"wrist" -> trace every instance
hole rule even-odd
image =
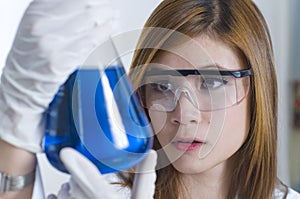
[[[9,192],[17,192],[21,191],[28,186],[33,184],[35,179],[35,170],[34,170],[29,173],[25,175],[21,175],[15,176],[2,172],[0,172],[0,194],[8,193]]]
[[[35,169],[37,160],[36,159],[36,155],[33,153],[20,148],[14,146],[1,139],[0,140],[0,152],[1,150],[0,157],[0,172],[2,172],[15,176],[20,175],[24,175],[29,173]]]
[[[1,177],[0,185],[1,189],[5,189],[6,193],[0,193],[0,198],[7,199],[13,198],[15,199],[20,198],[24,199],[31,198],[35,173],[34,172],[36,165],[36,155],[23,149],[18,148],[0,139],[0,167]],[[13,188],[15,183],[17,181],[19,188]]]

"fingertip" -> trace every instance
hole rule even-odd
[[[75,153],[74,151],[75,151],[74,149],[69,147],[64,147],[66,148],[62,148],[59,153],[59,156],[63,162],[65,159],[67,159]]]
[[[54,194],[50,194],[47,198],[48,199],[57,199],[57,198]]]
[[[155,150],[151,149],[150,148],[148,155],[149,157],[156,160],[157,158],[157,152]]]
[[[137,165],[136,172],[139,173],[146,173],[150,172],[150,173],[154,171],[156,166],[157,160],[157,153],[156,151],[151,149],[146,156],[138,166]]]
[[[70,169],[75,166],[80,166],[84,158],[78,151],[73,148],[69,147],[64,147],[66,148],[61,149],[59,153],[59,156],[61,160],[67,169],[71,172]]]
[[[156,151],[152,149],[148,152],[148,153],[145,159],[147,160],[144,160],[148,162],[146,163],[153,165],[154,168],[157,162],[157,156],[158,156]]]

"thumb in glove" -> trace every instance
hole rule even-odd
[[[59,193],[57,197],[59,199],[86,199],[99,199],[104,198],[108,199],[125,198],[122,194],[117,192],[117,189],[114,189],[114,185],[111,185],[106,179],[104,175],[101,175],[95,165],[77,151],[71,148],[63,148],[60,153],[60,157],[71,176],[70,182],[62,186],[62,188]],[[137,165],[136,170],[136,174],[132,191],[131,196],[132,199],[137,199],[144,198],[149,199],[153,198],[154,193],[155,189],[155,184],[156,176],[155,169],[157,157],[157,153],[153,150],[150,151],[142,162]]]

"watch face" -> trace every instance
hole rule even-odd
[[[0,172],[0,194],[3,193],[11,191],[16,191],[21,190],[27,186],[31,184],[33,184],[35,177],[35,170],[34,170],[29,173],[25,175],[17,176],[13,176],[6,173]]]

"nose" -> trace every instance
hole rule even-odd
[[[193,98],[190,91],[186,88],[178,88],[175,93],[174,99],[181,99],[179,98],[183,95],[181,94],[184,94],[186,98],[190,101],[191,104],[192,102],[192,106],[193,104],[196,109],[198,107],[196,102]]]
[[[186,124],[193,123],[197,124],[201,122],[204,119],[203,114],[199,109],[195,107],[195,102],[188,93],[184,92],[181,92],[176,107],[173,112],[169,113],[171,114],[171,122],[174,124]]]

